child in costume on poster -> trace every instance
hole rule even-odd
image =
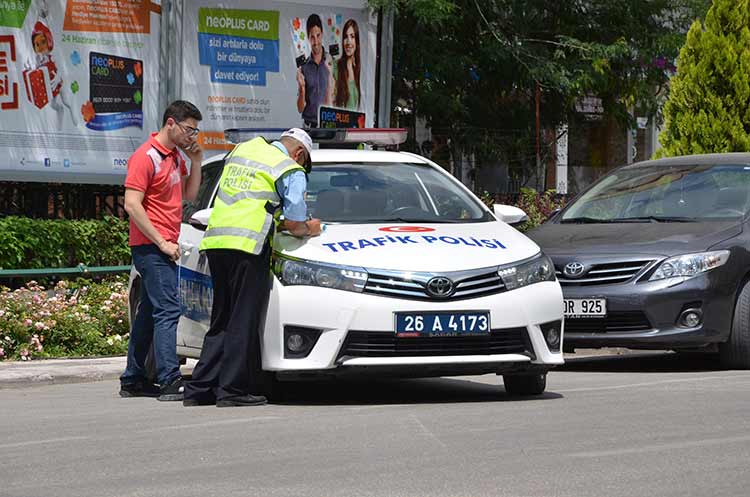
[[[46,67],[49,74],[52,97],[49,104],[58,113],[58,128],[62,123],[62,116],[67,108],[73,125],[77,127],[77,120],[70,104],[72,97],[70,90],[63,83],[62,76],[53,59],[52,54],[54,47],[54,39],[51,31],[48,26],[48,8],[46,0],[41,0],[39,4],[39,16],[32,29],[31,38],[32,45],[35,56],[35,63],[34,68]],[[32,63],[26,62],[26,70],[31,69]]]

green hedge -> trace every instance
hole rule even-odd
[[[128,222],[114,217],[107,217],[102,220],[43,220],[12,216],[0,219],[0,269],[31,269],[65,267],[72,267],[82,263],[88,266],[103,266],[129,264],[131,259],[128,244]]]

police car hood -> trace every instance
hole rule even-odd
[[[417,225],[395,224],[327,224],[325,230],[320,236],[302,239],[281,233],[276,236],[274,243],[275,252],[306,260],[369,268],[415,271],[444,272],[487,267],[515,262],[536,255],[540,250],[536,244],[515,229],[501,222],[489,222],[465,224],[423,224]]]

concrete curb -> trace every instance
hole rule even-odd
[[[12,388],[24,388],[29,386],[87,382],[117,379],[126,367],[126,356],[83,359],[59,359],[28,361],[0,362],[0,390]],[[588,358],[598,358],[603,359],[620,357],[640,352],[625,349],[607,348],[603,349],[580,349],[574,354],[566,354],[565,359],[574,362]],[[195,360],[189,359],[186,365],[182,367],[184,373],[191,371],[195,364]]]
[[[118,378],[125,368],[126,360],[125,356],[85,359],[64,359],[29,361],[0,362],[0,389],[24,387],[38,385],[99,381]]]

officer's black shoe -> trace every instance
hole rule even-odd
[[[160,391],[160,395],[158,396],[158,400],[163,401],[182,401],[184,397],[184,383],[182,377],[178,377],[168,384],[161,386]]]
[[[158,386],[149,382],[137,381],[139,382],[131,383],[121,384],[119,395],[124,398],[137,397],[160,397],[160,390]]]
[[[185,398],[183,401],[183,407],[188,407],[213,405],[217,404],[215,399],[195,398]]]
[[[216,407],[253,406],[262,405],[267,403],[266,397],[248,394],[246,395],[229,397],[222,399],[216,401]]]

